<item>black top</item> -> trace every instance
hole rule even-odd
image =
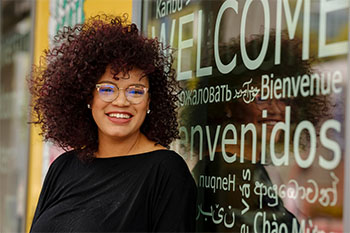
[[[31,228],[31,232],[167,232],[174,231],[189,232],[195,230],[196,198],[196,186],[185,162],[176,152],[168,150],[158,150],[150,152],[122,157],[102,158],[97,158],[90,162],[85,163],[79,160],[74,151],[64,153],[55,160],[50,167],[45,179]]]

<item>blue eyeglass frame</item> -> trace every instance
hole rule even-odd
[[[118,98],[120,91],[121,90],[125,90],[132,86],[136,86],[140,87],[144,90],[145,94],[148,92],[149,88],[146,87],[142,85],[133,84],[125,88],[120,88],[117,86],[111,83],[99,83],[95,86],[99,94],[99,91],[102,85],[106,85],[107,84],[115,87],[117,90],[118,91],[116,96],[113,100],[109,101],[107,101],[102,98],[101,98],[100,93],[99,95],[100,98],[104,101],[110,103],[114,101],[114,100]],[[144,99],[144,94],[141,98],[140,97],[141,101],[137,103],[133,103],[133,101],[130,101],[128,97],[127,93],[124,92],[126,98],[129,102],[133,104],[137,104],[141,103]]]

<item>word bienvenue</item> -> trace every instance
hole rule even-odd
[[[253,79],[250,80],[243,83],[242,88],[231,90],[228,84],[207,87],[191,90],[186,90],[180,93],[180,106],[207,104],[210,103],[227,102],[238,99],[242,99],[244,103],[248,104],[255,101],[258,96],[260,100],[294,98],[300,96],[305,97],[323,95],[325,96],[333,93],[337,94],[341,93],[343,89],[341,85],[344,79],[342,73],[339,71],[334,71],[330,72],[327,72],[299,75],[295,77],[274,78],[274,74],[266,75],[261,75],[261,88],[252,85]]]

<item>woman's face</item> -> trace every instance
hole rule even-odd
[[[252,112],[255,119],[254,123],[255,123],[257,127],[257,131],[258,135],[261,135],[262,131],[262,124],[266,124],[266,142],[270,141],[270,137],[273,129],[276,124],[285,120],[285,108],[286,104],[282,100],[278,100],[272,99],[274,100],[256,101],[255,103],[255,107],[253,104],[254,110]],[[275,139],[276,143],[279,139],[281,135],[281,131],[279,130],[276,135]],[[262,112],[263,110],[267,110],[267,115],[264,119],[262,116]]]
[[[273,127],[279,122],[285,121],[285,107],[286,105],[284,101],[280,100],[275,100],[255,101],[252,103],[247,104],[242,101],[235,104],[230,110],[230,114],[235,116],[236,123],[241,123],[245,124],[252,123],[255,125],[257,133],[257,137],[259,141],[261,141],[262,133],[262,124],[266,124],[266,141],[269,141],[272,131]],[[264,119],[262,116],[262,111],[267,109],[267,115]],[[275,140],[277,141],[280,137],[281,131],[279,130],[276,135]]]
[[[145,119],[146,113],[149,108],[150,99],[148,93],[149,83],[148,79],[140,69],[134,68],[127,74],[125,76],[121,73],[114,75],[112,74],[109,65],[97,83],[102,86],[98,89],[96,88],[93,93],[93,98],[91,103],[92,115],[98,127],[98,135],[100,140],[106,137],[119,140],[138,135],[141,126]],[[147,88],[146,92],[141,98],[139,94],[134,98],[135,93],[140,93],[139,91],[146,90],[143,88]],[[116,96],[116,92],[118,92],[117,98]]]

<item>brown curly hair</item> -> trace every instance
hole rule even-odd
[[[175,71],[172,67],[173,55],[156,39],[149,39],[142,35],[135,24],[128,23],[127,15],[120,17],[108,15],[99,15],[88,19],[85,23],[70,27],[66,27],[55,36],[54,41],[55,47],[46,51],[39,66],[34,66],[29,82],[30,90],[33,97],[32,103],[35,116],[33,124],[40,124],[45,141],[50,140],[65,150],[72,149],[77,150],[80,158],[85,159],[92,159],[98,147],[97,126],[87,105],[92,99],[92,95],[96,83],[106,70],[107,65],[111,65],[111,69],[114,74],[126,73],[135,67],[143,70],[149,79],[150,87],[149,92],[152,99],[150,103],[150,113],[146,117],[141,127],[141,131],[150,139],[167,148],[174,139],[179,138],[178,134],[177,111],[176,113],[178,99],[177,95],[179,87],[175,78]]]

